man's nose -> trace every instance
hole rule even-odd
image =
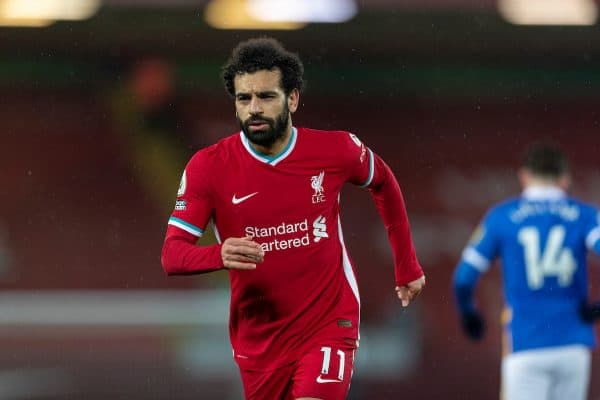
[[[253,97],[251,100],[249,107],[249,113],[254,114],[259,114],[263,112],[262,107],[260,103],[260,101],[257,97]]]

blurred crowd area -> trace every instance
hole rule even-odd
[[[201,276],[165,277],[160,264],[160,250],[183,168],[193,152],[237,131],[232,100],[219,85],[218,64],[225,61],[226,52],[217,61],[182,55],[194,45],[183,42],[172,59],[165,48],[143,55],[137,51],[88,56],[80,45],[65,46],[60,54],[32,66],[17,55],[0,62],[0,122],[0,340],[0,399],[240,399],[241,391],[227,336],[228,282],[226,271]],[[526,145],[543,138],[561,146],[570,158],[574,182],[572,194],[600,205],[600,100],[597,77],[580,64],[574,73],[542,70],[522,66],[507,70],[498,58],[467,67],[465,76],[455,74],[458,67],[447,48],[445,65],[439,66],[433,53],[406,64],[396,59],[370,63],[351,42],[335,52],[349,52],[354,64],[323,62],[325,44],[305,54],[308,88],[293,119],[295,126],[351,131],[388,162],[403,189],[417,252],[428,278],[424,295],[407,310],[401,309],[394,292],[393,269],[386,234],[368,193],[352,186],[345,189],[341,198],[344,238],[356,266],[361,298],[362,343],[349,399],[498,399],[502,295],[497,265],[482,282],[478,297],[490,328],[484,341],[473,345],[460,334],[451,293],[451,275],[464,245],[488,206],[520,191],[515,173]],[[592,293],[598,297],[600,261],[590,258]],[[591,399],[600,399],[600,368],[592,368]],[[230,33],[227,44],[253,35]],[[209,231],[200,243],[212,243],[215,237]],[[303,35],[283,35],[299,44]],[[65,48],[73,47],[76,55],[71,58]],[[500,72],[490,74],[495,61]]]

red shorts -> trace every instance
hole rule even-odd
[[[289,365],[270,371],[261,371],[241,370],[241,374],[246,400],[292,400],[304,397],[310,397],[325,400],[345,400],[349,390],[354,364],[355,348],[346,344],[334,344],[330,343],[313,347],[297,361]]]

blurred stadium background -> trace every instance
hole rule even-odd
[[[600,198],[600,33],[596,2],[591,0],[346,0],[264,1],[246,0],[0,0],[0,399],[240,399],[241,389],[227,339],[228,285],[225,272],[202,276],[165,278],[159,260],[163,236],[183,166],[192,152],[236,130],[232,103],[219,83],[219,68],[237,41],[262,34],[272,35],[303,57],[308,84],[295,125],[351,130],[387,160],[399,178],[407,203],[417,250],[428,277],[428,288],[410,310],[402,310],[393,293],[393,274],[385,234],[368,194],[349,187],[342,198],[345,238],[357,266],[362,298],[362,339],[350,399],[498,399],[501,346],[499,318],[502,302],[498,268],[483,280],[478,294],[490,328],[483,343],[471,344],[459,332],[450,291],[450,276],[463,246],[488,205],[520,190],[514,172],[525,145],[544,137],[562,145],[573,162],[574,193],[598,205]],[[600,399],[600,357],[595,353],[590,398]],[[595,298],[600,297],[597,257],[590,263]]]

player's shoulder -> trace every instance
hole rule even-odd
[[[569,195],[566,199],[569,204],[578,207],[583,215],[595,217],[600,213],[600,208],[596,205],[591,203]]]
[[[199,166],[203,168],[215,165],[227,160],[228,158],[233,156],[234,150],[239,141],[239,131],[238,133],[232,134],[221,139],[217,142],[200,149],[194,154],[190,160],[189,165],[190,167]]]
[[[366,147],[356,135],[349,131],[337,130],[323,130],[304,128],[298,128],[299,141],[304,149],[309,149],[313,153],[319,154],[319,156],[338,160],[345,164],[354,161],[357,157],[366,152]]]
[[[338,145],[351,142],[357,145],[360,145],[360,141],[356,135],[350,132],[342,130],[324,130],[301,127],[297,129],[299,133],[305,140],[318,141],[321,145],[328,144],[338,144]]]
[[[511,213],[517,208],[521,202],[521,198],[518,196],[513,196],[502,200],[496,203],[489,208],[486,213],[485,219],[488,220],[500,221],[508,218]]]
[[[566,199],[569,203],[579,206],[579,207],[589,209],[596,210],[598,209],[598,205],[592,203],[573,196],[567,196]]]

